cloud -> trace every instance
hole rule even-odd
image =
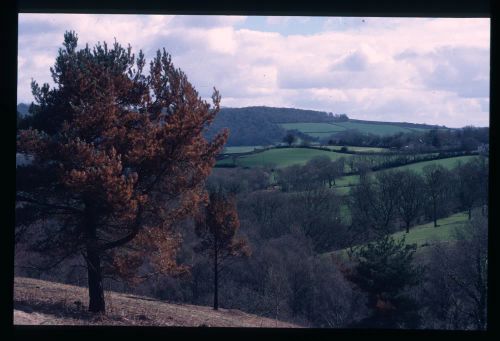
[[[311,17],[291,16],[270,16],[266,18],[266,22],[268,25],[275,26],[283,26],[298,25],[305,24],[311,21]]]
[[[489,74],[490,70],[489,49],[485,48],[471,47],[441,46],[430,52],[423,53],[413,50],[406,50],[396,56],[396,60],[410,61],[418,71],[419,76],[423,85],[430,89],[442,90],[446,90],[454,92],[461,97],[489,97]]]
[[[361,51],[355,51],[355,52],[345,57],[339,64],[334,67],[338,68],[336,67],[350,71],[362,71],[367,69],[368,63],[368,57]]]
[[[176,27],[191,28],[204,28],[227,27],[233,27],[234,25],[243,23],[247,18],[244,16],[219,16],[196,15],[178,15],[173,17],[171,21],[171,25]]]
[[[209,98],[214,86],[221,91],[223,106],[268,105],[343,112],[355,118],[422,122],[453,125],[459,124],[484,124],[488,121],[489,101],[489,19],[367,18],[314,18],[314,26],[323,21],[323,29],[315,33],[308,25],[308,17],[269,17],[262,21],[263,30],[256,28],[255,19],[251,30],[245,27],[246,17],[226,16],[169,16],[157,15],[21,14],[19,18],[18,101],[28,102],[32,100],[29,83],[32,77],[40,82],[50,81],[49,67],[53,64],[65,30],[76,30],[81,47],[87,42],[91,47],[98,41],[112,42],[114,38],[124,45],[130,43],[135,53],[142,48],[149,60],[158,48],[164,47],[171,54],[174,64],[185,72],[202,97]],[[299,33],[303,26],[304,34]]]

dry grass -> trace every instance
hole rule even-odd
[[[214,311],[212,307],[169,303],[152,298],[119,293],[109,291],[105,293],[107,308],[107,314],[103,316],[92,314],[86,311],[88,304],[88,294],[86,288],[28,278],[16,277],[14,283],[14,324],[18,325],[25,324],[38,325],[42,324],[51,325],[116,325],[175,326],[195,327],[199,326],[214,327],[265,327],[296,328],[300,326],[254,315],[231,309],[221,309]],[[79,306],[76,302],[82,302]]]

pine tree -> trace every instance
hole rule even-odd
[[[196,234],[201,240],[194,250],[200,253],[204,253],[208,255],[212,261],[213,265],[214,287],[214,301],[213,306],[214,310],[218,310],[218,296],[219,274],[223,269],[223,265],[229,257],[250,256],[250,249],[246,240],[236,236],[240,225],[235,202],[233,198],[224,193],[222,189],[219,188],[210,192],[208,204],[201,209],[197,217]]]
[[[371,312],[369,316],[360,322],[357,326],[362,327],[387,328],[414,328],[419,325],[420,319],[417,310],[417,304],[405,290],[411,287],[417,285],[421,279],[423,269],[413,264],[413,256],[417,245],[406,245],[404,237],[397,241],[391,236],[384,236],[376,241],[363,246],[355,252],[356,264],[352,270],[344,270],[346,277],[368,296],[367,305]]]
[[[212,106],[201,99],[182,71],[174,67],[169,54],[159,50],[150,64],[149,75],[144,74],[145,59],[141,50],[135,58],[130,46],[126,49],[115,41],[111,48],[105,43],[77,50],[78,37],[75,32],[67,32],[51,72],[55,87],[32,82],[32,90],[36,103],[31,108],[30,128],[18,131],[17,151],[34,158],[30,164],[17,168],[16,185],[16,228],[30,226],[32,231],[39,231],[37,238],[31,240],[33,249],[49,260],[48,268],[73,255],[82,255],[87,263],[90,311],[104,313],[103,272],[113,271],[125,277],[130,276],[146,257],[161,271],[176,270],[175,254],[181,238],[172,231],[173,224],[190,213],[196,205],[206,197],[203,184],[215,163],[215,157],[227,139],[227,132],[220,133],[209,143],[202,134],[219,110],[220,94],[214,89]]]

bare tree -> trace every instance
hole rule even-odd
[[[432,212],[434,224],[434,227],[437,227],[437,220],[439,209],[443,206],[444,202],[449,196],[450,188],[449,184],[450,184],[451,175],[449,171],[441,165],[431,164],[432,165],[425,166],[423,170],[426,195],[426,200],[432,207]]]
[[[430,255],[428,266],[428,279],[423,296],[430,315],[428,323],[431,327],[435,326],[448,329],[474,329],[483,330],[487,328],[488,269],[488,218],[478,213],[473,213],[472,218],[465,226],[456,231],[457,242],[453,244],[435,245]]]
[[[410,170],[406,170],[402,171],[399,171],[394,174],[395,178],[394,179],[398,184],[398,198],[397,202],[399,217],[405,222],[406,228],[406,233],[409,233],[410,226],[414,219],[417,218],[421,211],[424,197],[423,195],[424,187],[424,183],[421,176],[415,172]]]
[[[488,178],[487,169],[479,159],[475,159],[465,163],[460,163],[455,167],[454,172],[457,186],[456,191],[457,196],[462,208],[468,211],[468,218],[471,219],[472,212],[472,208],[480,203],[484,203],[485,192],[487,192],[487,180]]]
[[[352,219],[353,229],[358,231],[358,235],[364,239],[370,239],[373,235],[377,236],[381,236],[391,232],[393,224],[398,212],[398,202],[399,184],[395,181],[396,177],[394,171],[379,172],[374,176],[360,178],[360,184],[351,190],[349,203]]]

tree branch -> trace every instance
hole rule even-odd
[[[16,200],[24,202],[27,202],[35,204],[41,206],[43,206],[60,210],[64,210],[67,211],[74,213],[78,213],[79,214],[83,212],[73,207],[58,205],[42,202],[20,195],[16,195]]]
[[[138,210],[138,212],[136,216],[136,218],[132,227],[132,232],[125,236],[117,240],[103,244],[100,248],[103,251],[117,247],[127,243],[133,239],[135,238],[135,237],[138,233],[140,229],[140,223],[143,210],[142,204]]]

